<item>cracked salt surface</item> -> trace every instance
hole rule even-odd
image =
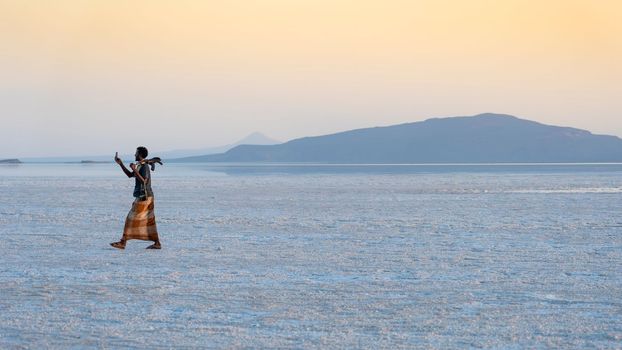
[[[622,203],[620,193],[622,166],[546,168],[473,171],[460,168],[424,171],[349,169],[345,171],[309,169],[302,171],[212,168],[200,165],[168,165],[155,172],[156,213],[164,250],[146,251],[147,242],[131,241],[125,251],[116,251],[107,244],[119,238],[131,198],[132,184],[112,165],[24,165],[0,168],[0,348],[350,348],[620,348],[622,343]]]

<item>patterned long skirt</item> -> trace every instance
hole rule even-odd
[[[148,197],[144,200],[136,198],[132,205],[132,207],[126,218],[123,235],[124,240],[136,239],[140,240],[159,241],[154,211],[154,197]]]

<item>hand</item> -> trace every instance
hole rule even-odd
[[[129,165],[132,171],[135,171],[136,169],[136,164],[134,163],[130,163]]]
[[[116,152],[115,155],[114,159],[117,164],[122,164],[122,160],[118,157],[118,152]]]

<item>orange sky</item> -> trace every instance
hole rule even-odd
[[[574,126],[600,133],[622,135],[621,106],[622,82],[622,1],[604,0],[524,1],[512,0],[356,1],[334,0],[196,1],[67,0],[0,1],[0,99],[3,124],[10,126],[0,131],[0,157],[7,155],[9,145],[19,145],[27,156],[44,146],[50,154],[67,154],[93,139],[97,141],[94,151],[103,152],[119,147],[134,148],[133,131],[147,124],[153,126],[152,147],[159,149],[198,147],[227,143],[257,130],[282,140],[355,128],[415,121],[434,116],[466,115],[487,112],[507,113],[552,124]]]

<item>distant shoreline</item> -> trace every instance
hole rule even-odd
[[[64,162],[67,163],[72,163],[89,164],[105,164],[114,163],[110,161],[99,161],[87,160],[83,160],[79,162]]]
[[[566,166],[589,165],[622,165],[622,162],[544,162],[540,163],[536,162],[517,162],[481,163],[334,163],[292,162],[168,162],[167,165],[192,165],[215,166],[246,166],[250,167],[254,166],[261,167],[297,166],[302,167],[324,167],[328,166],[335,167],[356,167],[367,166],[371,167],[386,166],[482,166]],[[52,162],[44,162],[26,161],[10,162],[13,160],[0,160],[0,164],[26,164],[30,165],[35,164],[115,164],[111,161],[84,161],[64,162],[60,161]]]

